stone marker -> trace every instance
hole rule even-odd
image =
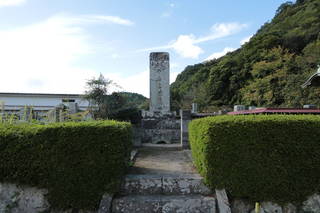
[[[180,139],[180,120],[177,120],[176,113],[170,111],[170,93],[169,70],[169,53],[165,52],[151,52],[150,55],[150,104],[149,111],[142,111],[141,132],[141,143],[164,143],[168,144],[173,143],[179,143]]]
[[[181,139],[181,144],[182,148],[186,149],[190,148],[188,137],[188,125],[189,123],[192,119],[191,115],[191,111],[189,110],[180,110],[181,122]]]
[[[149,112],[158,112],[162,114],[170,113],[170,95],[169,66],[169,53],[165,52],[151,52],[150,55],[150,107]]]

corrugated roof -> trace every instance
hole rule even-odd
[[[0,93],[0,96],[9,97],[22,97],[20,96],[29,97],[61,97],[80,98],[84,95],[78,94],[61,94],[45,93]]]
[[[256,114],[320,114],[320,109],[307,109],[289,108],[257,108],[259,109],[250,110],[246,110],[230,112],[227,114],[231,115]]]

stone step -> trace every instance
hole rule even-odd
[[[127,175],[121,187],[120,194],[123,195],[128,195],[132,194],[141,195],[156,195],[154,194],[163,195],[185,195],[196,194],[207,195],[212,194],[210,190],[204,185],[202,177],[196,174],[184,174],[182,175]]]
[[[141,145],[141,149],[149,149],[158,150],[160,149],[168,151],[179,151],[183,150],[183,149],[180,143],[164,144],[145,143],[142,143]]]
[[[114,199],[112,205],[112,212],[115,213],[178,213],[216,213],[216,201],[214,197],[198,195],[193,196],[189,195],[176,196],[160,195],[145,196],[133,195],[128,196],[120,197]]]

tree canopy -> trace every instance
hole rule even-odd
[[[86,90],[84,98],[88,100],[93,109],[93,114],[96,119],[112,119],[119,120],[134,121],[138,120],[140,115],[139,110],[144,108],[148,99],[141,95],[136,93],[124,92],[110,92],[111,86],[120,87],[111,80],[105,78],[102,74],[97,78],[92,78],[86,82],[87,90]]]
[[[272,21],[264,24],[250,40],[237,50],[217,59],[186,67],[171,86],[172,102],[172,108],[177,109],[181,107],[190,107],[192,102],[197,102],[201,110],[205,110],[215,107],[230,107],[236,104],[252,105],[270,107],[299,107],[305,104],[320,104],[319,92],[320,88],[312,88],[302,89],[301,86],[310,75],[315,72],[318,64],[320,64],[320,0],[299,0],[294,3],[290,2],[283,3],[278,9]]]

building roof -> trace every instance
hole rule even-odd
[[[246,110],[230,112],[227,114],[232,115],[236,115],[255,114],[320,114],[320,109],[307,109],[289,108],[256,108],[258,109],[250,110]]]
[[[27,97],[44,97],[61,98],[80,98],[84,95],[78,94],[61,94],[43,93],[1,93],[0,91],[0,96],[5,97],[22,97],[20,96]]]

